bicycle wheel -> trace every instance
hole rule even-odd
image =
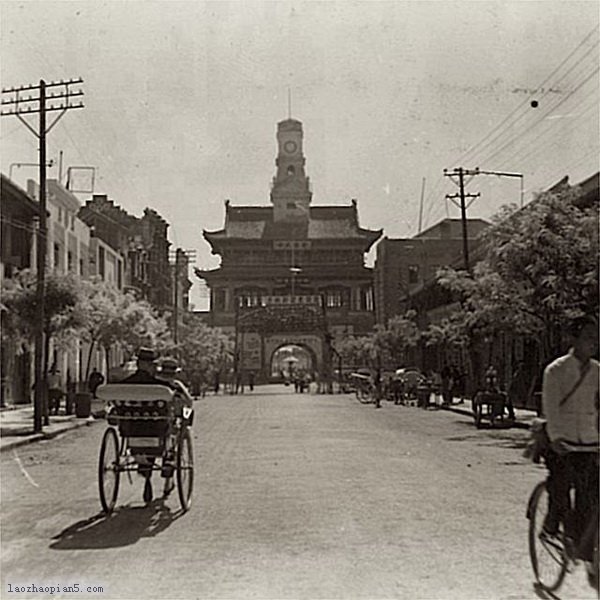
[[[567,558],[563,542],[563,531],[561,526],[557,535],[548,538],[540,535],[548,508],[548,494],[546,482],[540,482],[534,489],[529,501],[527,516],[529,520],[529,551],[533,569],[536,579],[542,588],[549,592],[557,590],[560,586],[565,576],[567,569]]]
[[[119,461],[119,446],[117,433],[114,428],[110,427],[105,432],[102,440],[99,458],[98,475],[100,501],[104,512],[109,513],[113,510],[116,503],[119,489],[120,476]]]
[[[192,440],[190,430],[185,428],[180,437],[177,452],[177,481],[178,493],[182,509],[184,512],[190,509],[193,486],[193,472],[194,474]]]

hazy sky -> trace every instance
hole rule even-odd
[[[192,2],[188,1],[0,2],[2,87],[82,76],[86,108],[68,112],[49,135],[48,156],[57,160],[62,149],[65,166],[88,165],[97,168],[95,192],[107,194],[130,213],[139,216],[147,205],[154,208],[170,222],[170,240],[177,246],[198,251],[197,267],[218,265],[201,233],[223,227],[225,198],[236,204],[267,205],[275,166],[277,122],[288,116],[288,86],[292,91],[292,116],[304,122],[306,167],[313,186],[313,204],[346,204],[356,197],[362,226],[383,230],[388,237],[409,237],[417,232],[422,181],[425,177],[424,227],[459,211],[444,199],[457,188],[442,176],[442,169],[459,166],[524,173],[526,197],[568,174],[574,183],[598,171],[598,20],[598,2],[560,1],[535,2]],[[14,116],[1,119],[1,168],[8,175],[11,163],[37,162],[37,141]],[[491,216],[504,202],[519,201],[519,180],[479,176],[469,184],[469,191],[483,194],[469,209],[470,216]],[[36,168],[13,168],[13,179],[23,186],[28,177],[37,178]],[[191,300],[203,307],[197,284]],[[58,177],[56,166],[48,174]]]

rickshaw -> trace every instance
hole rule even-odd
[[[412,367],[397,369],[394,376],[394,381],[396,385],[395,398],[395,404],[404,404],[417,401],[417,391],[419,387],[425,380],[425,378],[421,372],[416,368]]]
[[[110,514],[116,505],[121,473],[139,472],[145,478],[143,499],[147,504],[153,500],[152,473],[158,470],[164,480],[163,498],[169,494],[173,487],[173,478],[176,479],[180,505],[184,512],[190,508],[193,486],[193,452],[190,428],[193,418],[193,409],[184,406],[177,392],[166,386],[154,384],[106,384],[98,388],[96,395],[107,403],[107,428],[102,439],[99,456],[98,477],[100,501],[104,512]]]
[[[499,422],[504,422],[504,414],[507,407],[507,394],[501,390],[498,381],[497,373],[494,367],[489,367],[485,375],[484,388],[476,393],[472,401],[472,410],[476,427],[481,428],[483,420],[487,418],[493,428]]]

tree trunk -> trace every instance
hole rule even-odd
[[[86,369],[85,374],[84,381],[87,382],[89,375],[90,370],[92,353],[96,342],[97,341],[93,339],[90,344],[89,350],[88,353]]]

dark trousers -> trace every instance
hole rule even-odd
[[[566,534],[574,539],[575,543],[579,543],[591,518],[598,519],[598,488],[599,482],[597,457],[596,453],[570,453],[562,457],[550,450],[546,459],[549,472],[547,483],[549,492],[549,499],[548,516],[545,523],[546,528],[552,532],[557,530],[559,523],[564,523]],[[591,539],[582,540],[581,557],[586,560],[592,560],[593,546],[593,535]],[[569,491],[573,486],[575,490],[575,505],[572,511]]]

